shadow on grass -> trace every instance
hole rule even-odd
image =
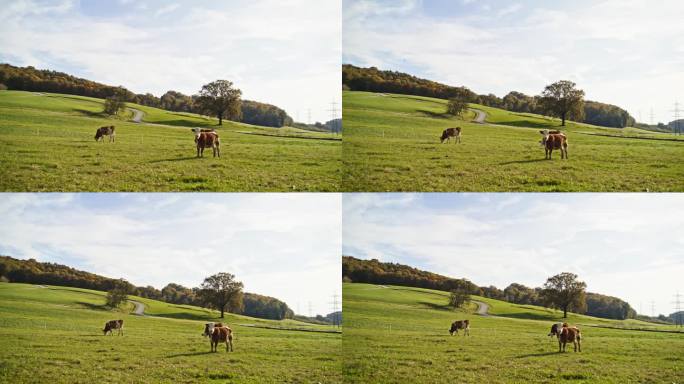
[[[195,156],[187,156],[185,157],[180,157],[165,159],[161,159],[149,161],[149,163],[156,163],[169,162],[182,161],[186,161],[196,159],[202,159]]]
[[[156,313],[154,314],[150,314],[149,316],[168,318],[178,319],[191,320],[195,320],[204,321],[211,320],[214,318],[208,315],[203,315],[188,313]]]
[[[496,316],[501,317],[516,318],[520,319],[543,320],[553,321],[556,318],[551,315],[547,314],[541,315],[543,314],[527,313],[503,313],[499,314],[496,314]]]
[[[95,304],[79,301],[77,301],[76,304],[80,305],[86,308],[91,310],[104,311],[109,311],[109,307],[103,304]]]
[[[418,109],[417,112],[424,114],[429,117],[433,118],[444,119],[451,119],[455,116],[449,114],[445,112],[439,113],[427,110],[422,109]]]
[[[560,125],[556,125],[551,123],[543,123],[527,121],[503,121],[501,122],[496,122],[497,125],[504,125],[517,127],[528,128],[545,128],[556,127],[556,126],[560,127]]]
[[[422,301],[421,301],[417,303],[425,306],[431,309],[438,310],[451,310],[451,309],[448,305],[444,304],[438,304]]]
[[[180,120],[168,120],[156,121],[148,116],[149,117],[143,121],[146,123],[150,123],[155,124],[166,125],[191,128],[194,127],[211,127],[218,128],[224,126],[220,126],[216,123],[209,121],[202,121]]]
[[[516,358],[520,358],[537,357],[550,356],[559,354],[559,352],[555,351],[553,352],[545,352],[532,354],[528,354],[516,356]]]
[[[533,163],[547,161],[547,159],[545,159],[539,158],[539,159],[519,160],[515,161],[511,161],[507,162],[499,163],[499,165],[521,164],[529,163]]]
[[[83,109],[75,108],[74,111],[80,113],[89,117],[100,118],[109,118],[109,116],[105,114],[105,113],[101,111],[99,112],[95,112]]]
[[[215,353],[216,352],[206,351],[202,351],[200,352],[196,352],[182,353],[165,356],[167,358],[184,357],[195,356],[211,354]]]

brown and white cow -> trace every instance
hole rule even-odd
[[[226,343],[226,351],[233,352],[233,342],[232,344],[233,336],[233,332],[231,328],[224,326],[220,327],[214,327],[212,332],[210,341],[211,343],[211,352],[217,352],[217,345],[220,343]]]
[[[118,335],[123,335],[123,331],[124,321],[120,319],[118,320],[111,320],[106,323],[104,328],[103,331],[106,336],[108,332],[111,335],[113,335],[113,330],[117,330],[119,331]]]
[[[559,322],[558,323],[554,323],[551,327],[550,333],[546,336],[556,336],[557,338],[561,336],[560,335],[562,329],[563,323]]]
[[[203,152],[205,148],[212,148],[213,152],[213,157],[220,157],[220,143],[218,134],[213,130],[201,129],[196,128],[192,129],[195,135],[195,141],[197,149],[197,157],[203,157]]]
[[[444,143],[446,139],[447,143],[453,136],[455,139],[455,143],[460,143],[461,141],[461,130],[460,126],[455,128],[448,128],[444,130],[440,138],[440,143]]]
[[[109,142],[111,142],[115,141],[115,126],[105,126],[97,129],[95,136],[95,140],[98,141],[104,141],[104,136],[109,136]]]
[[[205,328],[203,334],[202,332],[202,336],[211,336],[215,327],[224,327],[223,323],[219,322],[218,323],[210,322],[205,324]]]
[[[567,153],[568,142],[567,138],[565,134],[559,131],[539,130],[543,137],[540,143],[545,149],[545,159],[551,159],[552,151],[555,149],[559,149],[561,152],[561,159],[568,159],[568,151]]]
[[[558,339],[559,341],[559,352],[565,352],[567,343],[572,342],[574,346],[574,352],[581,352],[581,335],[580,330],[576,327],[570,327],[567,323],[563,323]]]
[[[464,336],[468,336],[469,334],[469,320],[459,320],[453,322],[449,331],[451,335],[458,334],[458,329],[463,329],[464,331]]]

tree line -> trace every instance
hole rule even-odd
[[[554,91],[560,91],[548,87],[539,95],[532,96],[516,91],[510,92],[502,98],[493,94],[479,95],[467,88],[450,86],[404,73],[395,71],[380,70],[374,67],[366,68],[357,67],[349,64],[344,64],[342,68],[343,89],[357,91],[381,92],[422,96],[444,99],[453,99],[468,103],[474,103],[503,109],[514,112],[539,114],[544,115],[559,115],[554,109],[558,104],[549,102],[548,96]],[[599,102],[582,100],[584,103],[578,103],[568,108],[568,116],[570,120],[601,126],[622,128],[632,126],[636,123],[634,118],[625,110],[616,106]],[[562,81],[554,84],[568,85]]]
[[[150,93],[136,94],[123,87],[115,87],[76,77],[65,73],[48,70],[40,70],[31,66],[25,67],[18,67],[7,64],[0,64],[0,89],[21,90],[25,91],[59,93],[98,98],[120,102],[129,102],[176,112],[186,112],[213,116],[214,112],[208,107],[202,91],[195,95],[186,95],[180,92],[170,90],[158,97]],[[248,100],[240,100],[241,91],[237,101],[232,104],[233,110],[228,119],[250,124],[274,127],[291,126],[293,122],[292,118],[282,109],[274,105]],[[116,107],[110,107],[115,113]]]
[[[352,282],[378,284],[384,284],[425,288],[451,292],[450,301],[462,302],[467,299],[467,295],[476,295],[514,303],[556,308],[566,311],[571,311],[597,317],[622,320],[636,317],[636,311],[626,302],[618,298],[584,291],[585,286],[577,280],[577,276],[563,273],[549,278],[543,287],[532,288],[514,282],[502,290],[494,286],[480,287],[466,279],[456,279],[396,263],[381,262],[376,259],[364,260],[348,256],[343,256],[342,269],[343,281]],[[568,291],[557,287],[571,287],[578,291]]]
[[[121,279],[114,279],[79,270],[60,264],[39,262],[34,259],[23,260],[0,255],[0,280],[18,283],[41,284],[74,287],[108,292],[107,303],[115,308],[128,294],[175,304],[190,305],[230,312],[259,318],[279,320],[294,317],[294,313],[284,302],[272,297],[242,291],[242,285],[230,274],[221,273],[208,277],[199,287],[189,288],[171,282],[160,290],[151,286],[139,287]],[[216,297],[215,292],[222,292],[226,297]]]

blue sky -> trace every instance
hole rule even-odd
[[[628,301],[638,311],[643,305],[643,312],[650,315],[650,300],[655,301],[657,311],[668,314],[674,312],[670,303],[678,289],[684,294],[681,277],[684,273],[684,239],[676,235],[684,224],[684,217],[671,213],[684,211],[684,197],[680,194],[463,194],[437,193],[403,194],[345,194],[343,198],[343,254],[369,259],[401,263],[457,278],[467,278],[479,285],[494,285],[502,289],[514,281],[532,287],[542,286],[547,277],[566,271],[576,273],[587,283],[589,291],[616,296]]]
[[[330,304],[333,294],[340,294],[341,198],[340,194],[172,194],[117,194],[105,193],[55,194],[26,194],[5,194],[0,201],[0,215],[3,219],[3,228],[0,232],[0,253],[22,259],[33,258],[45,262],[54,262],[114,278],[124,278],[137,285],[152,285],[160,289],[170,281],[190,287],[198,286],[206,276],[219,272],[232,272],[244,283],[246,291],[273,296],[286,301],[293,310],[308,314],[308,302],[315,313],[326,314],[333,311]]]
[[[216,79],[232,80],[242,91],[245,98],[274,104],[283,108],[293,117],[305,122],[311,109],[312,120],[329,121],[332,101],[340,102],[341,28],[341,0],[314,2],[306,0],[226,0],[222,1],[192,0],[165,1],[161,0],[14,0],[1,2],[0,12],[0,62],[56,70],[112,85],[122,85],[137,93],[150,92],[158,96],[171,89],[193,95],[205,84]]]
[[[585,90],[587,99],[619,105],[627,110],[638,120],[649,122],[652,108],[655,122],[673,120],[674,101],[684,102],[684,25],[684,8],[679,0],[662,0],[656,4],[645,0],[552,1],[436,0],[403,0],[391,1],[345,0],[343,4],[343,62],[407,72],[422,77],[452,85],[464,85],[478,93],[493,93],[500,97],[513,90],[533,95],[540,93],[547,84],[562,79],[572,80]]]

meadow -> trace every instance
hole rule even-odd
[[[569,160],[561,160],[559,151],[554,151],[553,160],[545,160],[539,130],[560,128],[560,120],[532,114],[511,112],[475,104],[469,107],[486,113],[486,124],[474,123],[472,110],[458,118],[445,114],[446,100],[414,96],[345,91],[343,95],[343,114],[345,134],[343,146],[343,186],[346,191],[650,191],[684,191],[684,138],[632,128],[616,129],[569,122],[562,129],[568,136]],[[455,126],[463,127],[462,144],[440,144],[439,137],[443,129]]]
[[[569,313],[567,321],[582,331],[582,352],[573,352],[571,343],[567,353],[558,353],[558,340],[547,336],[552,324],[562,318],[562,312],[539,307],[515,304],[474,296],[474,300],[488,303],[490,316],[475,315],[472,301],[467,308],[456,310],[446,308],[449,293],[417,288],[350,283],[345,283],[343,287],[344,303],[343,371],[346,380],[351,383],[557,383],[681,383],[684,379],[684,333],[670,333],[675,329],[634,320],[621,321],[602,319]],[[450,336],[448,331],[451,321],[469,319],[471,323],[470,336],[459,335]],[[635,328],[650,328],[652,331],[640,331]]]
[[[331,327],[314,325],[291,320],[274,321],[229,314],[222,321],[227,322],[235,332],[234,352],[230,353],[219,345],[218,352],[211,353],[208,339],[201,336],[206,321],[219,321],[217,312],[195,307],[175,305],[137,297],[131,299],[144,303],[146,317],[129,314],[133,307],[132,303],[116,312],[104,308],[104,292],[74,288],[8,283],[0,283],[0,383],[94,383],[98,382],[121,383],[185,383],[208,382],[269,383],[341,383],[341,333],[330,333]],[[106,320],[124,318],[124,336],[103,336],[102,328]],[[292,329],[305,329],[325,332],[305,332]],[[261,327],[273,327],[285,329],[270,329]]]
[[[339,136],[290,128],[269,128],[227,121],[219,128],[215,119],[187,113],[178,113],[127,103],[129,109],[116,119],[103,115],[103,100],[79,96],[12,91],[0,91],[0,191],[276,191],[338,191],[341,187],[341,140]],[[191,127],[217,128],[221,139],[221,158],[212,158],[211,150],[206,150],[202,159],[197,158]],[[94,142],[96,128],[106,125],[116,125],[116,143]],[[132,108],[144,112],[141,124],[130,121],[133,115]]]

